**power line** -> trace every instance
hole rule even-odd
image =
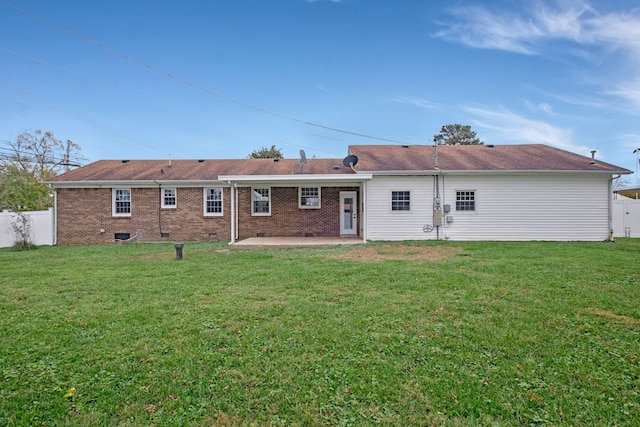
[[[406,142],[364,134],[332,127],[271,111],[221,94],[187,80],[144,62],[92,39],[75,32],[54,22],[28,11],[13,4],[6,0],[0,0],[4,4],[26,15],[58,30],[66,33],[86,43],[90,44],[133,63],[146,68],[151,71],[169,78],[191,87],[197,90],[234,104],[266,114],[295,122],[331,131],[366,138],[376,140],[401,144],[407,144]]]

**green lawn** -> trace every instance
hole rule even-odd
[[[139,244],[78,247],[42,247],[32,251],[0,250],[0,425],[165,425],[353,425],[496,426],[539,425],[630,426],[640,424],[640,240],[620,239],[614,243],[494,242],[447,242],[368,244],[366,249],[382,255],[374,259],[353,256],[364,248],[348,247],[262,251],[228,251],[225,243],[185,243],[183,261],[177,261],[171,244]],[[449,257],[434,259],[427,255],[449,249]]]

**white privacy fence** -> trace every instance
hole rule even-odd
[[[634,199],[619,199],[613,200],[612,213],[613,233],[614,237],[632,237],[636,238],[640,237],[640,200]]]
[[[0,247],[12,247],[21,237],[20,233],[16,233],[15,226],[20,226],[23,222],[29,229],[30,242],[36,245],[54,245],[54,212],[52,208],[46,211],[41,211],[23,212],[19,213],[4,211],[0,211]],[[22,221],[21,215],[27,221]]]

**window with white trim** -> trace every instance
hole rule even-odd
[[[271,207],[270,198],[271,192],[269,187],[265,187],[263,188],[252,188],[252,215],[261,216],[267,216],[271,214],[270,207]]]
[[[177,204],[177,192],[176,188],[162,188],[162,208],[176,208]]]
[[[321,192],[320,187],[299,187],[299,208],[304,209],[316,209],[320,208],[320,202]]]
[[[476,202],[475,195],[475,191],[456,191],[456,211],[475,211],[476,207],[475,202]]]
[[[391,211],[410,211],[411,209],[410,199],[411,199],[410,191],[391,191]]]
[[[117,188],[112,190],[112,212],[113,216],[131,216],[131,189]]]
[[[204,216],[223,216],[223,188],[204,188]]]

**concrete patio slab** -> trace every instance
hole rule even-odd
[[[239,250],[262,249],[277,249],[307,247],[322,247],[342,245],[347,245],[364,244],[363,238],[355,237],[254,237],[237,241],[229,247],[232,249]]]

